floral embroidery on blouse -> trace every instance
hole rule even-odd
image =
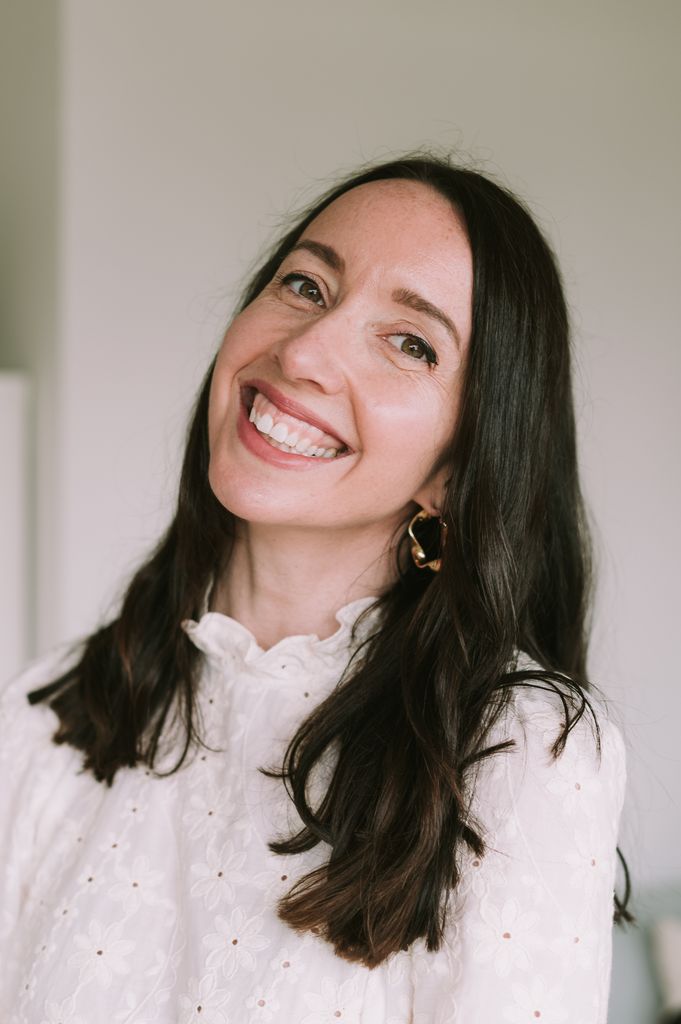
[[[598,704],[603,753],[599,762],[588,714],[571,732],[564,753],[555,761],[549,751],[562,723],[562,705],[550,691],[518,687],[498,730],[498,739],[514,738],[517,746],[480,766],[471,805],[488,845],[484,858],[462,851],[462,879],[450,902],[446,939],[438,952],[428,952],[421,941],[372,970],[341,960],[317,935],[295,933],[278,918],[275,904],[295,880],[326,857],[321,847],[295,857],[273,855],[266,842],[295,819],[282,783],[257,771],[276,762],[299,723],[336,684],[348,658],[351,626],[372,599],[362,599],[339,610],[337,633],[323,641],[311,636],[288,637],[265,652],[237,621],[209,611],[183,628],[203,655],[199,694],[207,743],[177,774],[161,779],[145,768],[121,770],[110,789],[80,771],[80,753],[49,741],[57,720],[48,706],[29,707],[24,694],[57,674],[60,654],[44,659],[8,685],[0,696],[0,760],[5,781],[0,798],[0,1019],[7,1024],[190,1024],[451,1024],[605,1024],[610,980],[615,849],[625,784],[625,755],[621,734]]]

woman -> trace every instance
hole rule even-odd
[[[613,916],[629,916],[613,895],[617,830],[624,788],[624,753],[619,731],[586,693],[587,544],[577,475],[566,307],[552,253],[525,208],[482,175],[418,156],[374,167],[331,190],[288,232],[254,276],[202,387],[188,438],[175,518],[155,553],[132,579],[119,615],[68,656],[37,665],[5,692],[3,754],[13,774],[4,809],[6,1018],[18,1021],[243,1022],[570,1021],[606,1021]]]

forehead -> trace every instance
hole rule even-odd
[[[345,263],[346,275],[352,280],[378,287],[415,289],[447,311],[457,323],[463,338],[470,332],[473,272],[472,257],[464,222],[450,202],[436,190],[420,182],[397,179],[372,182],[355,187],[335,200],[309,224],[302,237],[330,245]]]
[[[467,245],[465,228],[461,217],[448,200],[433,188],[420,182],[398,179],[372,182],[355,187],[335,200],[313,220],[302,237],[314,236],[315,231],[332,231],[350,241],[361,236],[366,244],[378,236],[383,244],[387,241],[396,243],[403,239],[411,249],[422,250],[456,246],[463,239]]]

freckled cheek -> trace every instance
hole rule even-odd
[[[228,328],[221,345],[216,366],[222,374],[233,373],[252,358],[252,351],[255,347],[252,339],[258,338],[258,332],[248,329],[248,324],[240,323],[238,319]]]
[[[452,441],[455,429],[455,417],[450,410],[442,410],[440,406],[431,400],[431,415],[416,414],[403,420],[395,434],[400,446],[391,450],[391,454],[396,463],[400,462],[406,471],[408,466],[416,485],[420,485],[427,481],[448,464],[451,458]]]
[[[242,314],[228,328],[223,338],[217,357],[213,374],[211,398],[211,402],[217,406],[226,404],[235,385],[235,376],[257,356],[262,347],[254,344],[252,340],[258,336],[256,332],[250,329],[240,319],[246,314]]]
[[[388,406],[373,405],[368,407],[360,425],[360,436],[364,449],[399,461],[405,470],[410,465],[416,475],[430,468],[448,441],[451,432],[448,424],[443,424],[443,416],[438,405],[424,396],[423,403],[415,404],[404,402]]]

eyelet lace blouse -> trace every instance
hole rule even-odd
[[[268,851],[267,840],[295,826],[296,814],[280,780],[265,777],[257,768],[276,765],[297,725],[334,686],[348,659],[351,626],[370,598],[348,604],[338,612],[338,631],[328,638],[290,636],[264,651],[245,627],[225,615],[209,612],[183,626],[202,654],[200,705],[206,744],[177,773],[161,778],[144,767],[119,771],[111,788],[82,772],[80,752],[50,742],[57,718],[47,705],[29,706],[24,694],[56,676],[60,658],[44,659],[5,688],[0,704],[0,1021],[9,1024],[391,1024],[605,1024],[610,976],[616,839],[625,783],[625,754],[620,732],[597,704],[603,744],[600,762],[587,714],[571,732],[564,753],[555,761],[549,749],[563,721],[560,701],[552,692],[520,687],[491,740],[514,737],[517,749],[492,757],[478,773],[473,808],[489,846],[485,857],[465,856],[462,881],[450,903],[446,941],[437,953],[428,953],[421,941],[372,970],[341,960],[318,935],[293,933],[276,915],[276,902],[295,880],[329,855],[322,845],[305,854],[283,858]]]

